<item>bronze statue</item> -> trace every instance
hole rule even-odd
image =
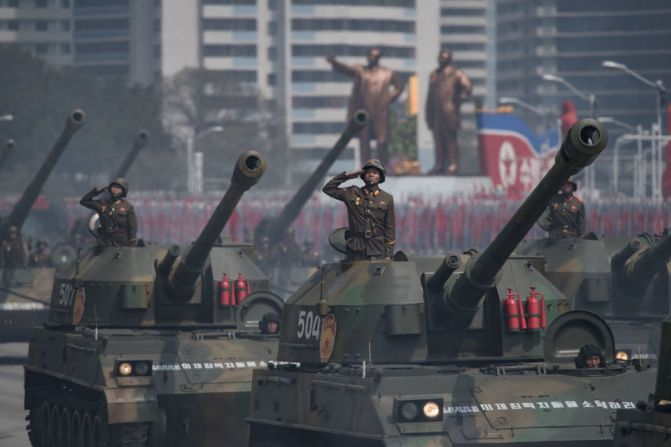
[[[404,86],[402,81],[398,75],[390,69],[382,66],[378,63],[382,52],[379,48],[372,48],[368,53],[368,65],[347,65],[336,60],[335,56],[329,56],[325,59],[331,64],[334,70],[354,78],[352,90],[349,100],[348,109],[348,121],[356,110],[363,109],[369,114],[369,124],[359,134],[361,160],[371,159],[370,140],[377,139],[377,145],[378,157],[384,165],[388,163],[389,119],[389,105],[402,94]]]
[[[459,110],[462,102],[469,99],[472,91],[472,83],[465,73],[452,65],[452,51],[444,49],[440,51],[438,59],[439,67],[430,74],[429,87],[426,103],[426,124],[433,134],[435,153],[435,164],[428,175],[455,174],[458,168],[459,160],[459,151],[457,139],[457,133],[460,126],[460,119]]]

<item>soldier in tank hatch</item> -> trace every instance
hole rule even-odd
[[[564,184],[559,192],[555,197],[539,220],[539,224],[544,230],[548,231],[548,237],[555,240],[564,239],[573,239],[581,237],[585,232],[585,211],[583,202],[572,194],[577,190],[577,183],[572,180],[568,180]]]
[[[349,173],[344,172],[331,179],[323,188],[323,192],[332,197],[345,203],[348,213],[349,230],[346,234],[347,260],[351,261],[375,259],[391,258],[393,254],[395,245],[395,217],[393,196],[379,188],[379,184],[385,182],[385,168],[379,160],[373,159],[366,162],[360,171]],[[352,186],[345,188],[339,188],[339,184],[359,176],[366,184],[362,187]]]
[[[128,183],[126,179],[122,178],[117,178],[110,183],[108,187],[95,188],[81,198],[80,204],[97,212],[100,218],[100,240],[103,246],[135,246],[137,242],[136,238],[137,230],[137,220],[133,206],[125,198],[128,192]],[[105,191],[109,192],[109,199],[96,199],[94,198]]]
[[[575,359],[575,364],[577,368],[586,369],[602,368],[605,367],[605,360],[602,353],[600,348],[591,344],[587,344],[582,346],[577,357]]]
[[[47,242],[42,240],[38,240],[36,244],[36,248],[30,255],[28,263],[30,267],[52,267],[52,256]]]

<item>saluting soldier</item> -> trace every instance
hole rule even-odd
[[[101,241],[104,246],[136,246],[137,221],[134,209],[131,203],[125,199],[128,192],[128,183],[126,179],[122,178],[117,178],[110,183],[108,187],[95,188],[80,199],[80,204],[97,212],[100,219],[100,230]],[[105,191],[109,192],[109,199],[96,199],[94,198]]]
[[[379,184],[385,182],[385,170],[381,162],[375,158],[366,162],[360,171],[349,173],[344,172],[331,179],[323,188],[323,192],[332,197],[345,203],[348,213],[349,230],[346,234],[347,260],[351,261],[387,258],[391,258],[395,245],[395,220],[393,196],[379,188]],[[359,176],[366,184],[362,187],[352,186],[345,188],[339,188],[339,184]]]
[[[540,220],[540,226],[548,232],[548,237],[555,240],[564,239],[574,239],[582,236],[585,232],[585,212],[583,202],[572,194],[577,190],[577,183],[571,180],[567,180],[563,185],[559,193],[555,196],[544,213]]]

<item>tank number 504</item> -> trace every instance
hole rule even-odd
[[[319,316],[310,311],[300,311],[298,316],[297,331],[297,335],[299,339],[304,338],[308,340],[312,338],[318,339],[320,334],[320,330],[321,320]]]

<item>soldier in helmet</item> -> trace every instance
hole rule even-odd
[[[108,187],[95,188],[80,199],[80,204],[97,212],[100,219],[100,230],[101,241],[104,246],[136,246],[137,222],[133,206],[125,199],[128,192],[128,182],[123,178],[117,178],[110,183]],[[109,192],[109,199],[95,199],[95,197],[105,191]]]
[[[540,226],[548,232],[548,237],[555,240],[564,239],[573,239],[581,237],[585,232],[585,212],[583,202],[572,194],[577,190],[577,183],[572,180],[567,180],[541,217],[539,221]]]
[[[345,203],[348,213],[349,230],[346,235],[347,255],[348,260],[363,260],[381,258],[392,258],[395,244],[395,223],[394,204],[392,195],[380,189],[379,184],[385,182],[385,169],[379,160],[373,159],[366,162],[360,171],[349,173],[344,172],[331,179],[323,188],[323,192],[332,197]],[[362,187],[352,186],[345,188],[339,188],[339,184],[359,176],[366,184]]]
[[[577,368],[588,368],[586,369],[603,368],[605,365],[605,360],[602,353],[600,348],[591,344],[587,344],[582,346],[577,357],[575,359],[575,364]]]

